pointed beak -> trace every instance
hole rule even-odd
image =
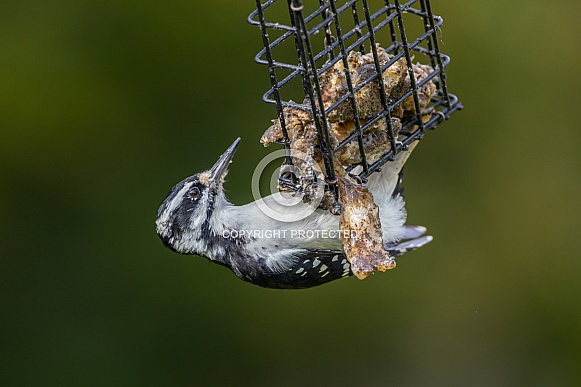
[[[229,148],[222,154],[218,160],[214,165],[209,171],[210,175],[210,182],[219,185],[221,185],[224,177],[226,176],[229,164],[233,158],[238,145],[240,141],[240,138],[237,138]]]

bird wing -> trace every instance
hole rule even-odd
[[[264,287],[284,289],[300,289],[313,287],[341,278],[352,276],[350,263],[348,262],[344,253],[340,251],[317,249],[305,249],[295,254],[295,263],[291,268],[282,272],[263,274],[258,278],[254,278],[252,282]],[[421,236],[427,230],[421,226],[406,226],[405,239],[387,244],[386,249],[391,257],[399,257],[407,252],[421,247],[432,241],[432,236]]]
[[[350,265],[342,251],[338,251],[319,249],[304,249],[294,254],[295,258],[293,266],[289,269],[282,272],[274,273],[266,273],[252,280],[258,285],[271,288],[294,289],[308,288],[316,286],[344,277],[351,276]]]

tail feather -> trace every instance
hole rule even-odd
[[[429,243],[433,240],[433,237],[429,235],[425,236],[421,236],[426,232],[426,228],[422,226],[405,226],[405,230],[401,240],[397,242],[392,242],[385,245],[386,249],[391,257],[398,257],[409,251],[415,250]]]
[[[407,225],[405,226],[404,227],[404,232],[401,238],[403,240],[411,239],[420,237],[421,236],[427,231],[426,227],[417,225]]]

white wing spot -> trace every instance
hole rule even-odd
[[[329,268],[324,264],[323,264],[320,269],[319,273],[321,273],[327,270]]]
[[[322,278],[328,275],[330,273],[328,271],[324,273],[321,277]]]
[[[296,271],[295,273],[298,274],[302,273],[304,270],[305,269],[301,267],[301,268]]]
[[[338,260],[338,255],[336,255],[332,258],[332,262],[334,262]]]
[[[341,262],[342,265],[343,263],[343,265],[348,261],[345,259],[344,258]]]
[[[313,261],[312,267],[314,268],[318,266],[321,262],[319,259],[315,258]]]

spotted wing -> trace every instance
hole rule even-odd
[[[339,251],[316,249],[306,249],[296,255],[296,263],[288,270],[281,273],[264,274],[252,281],[258,285],[271,288],[290,289],[300,289],[313,287],[341,278],[347,277],[351,275],[350,265],[343,252]]]
[[[268,288],[287,289],[301,289],[313,287],[338,279],[352,276],[350,265],[342,251],[338,251],[318,249],[306,249],[295,255],[295,264],[289,269],[279,273],[257,272],[251,277],[245,279],[257,285]],[[432,240],[432,236],[422,236],[426,230],[423,226],[406,226],[403,238],[398,242],[387,244],[386,249],[391,257],[398,257],[409,251],[414,250],[427,244]]]

